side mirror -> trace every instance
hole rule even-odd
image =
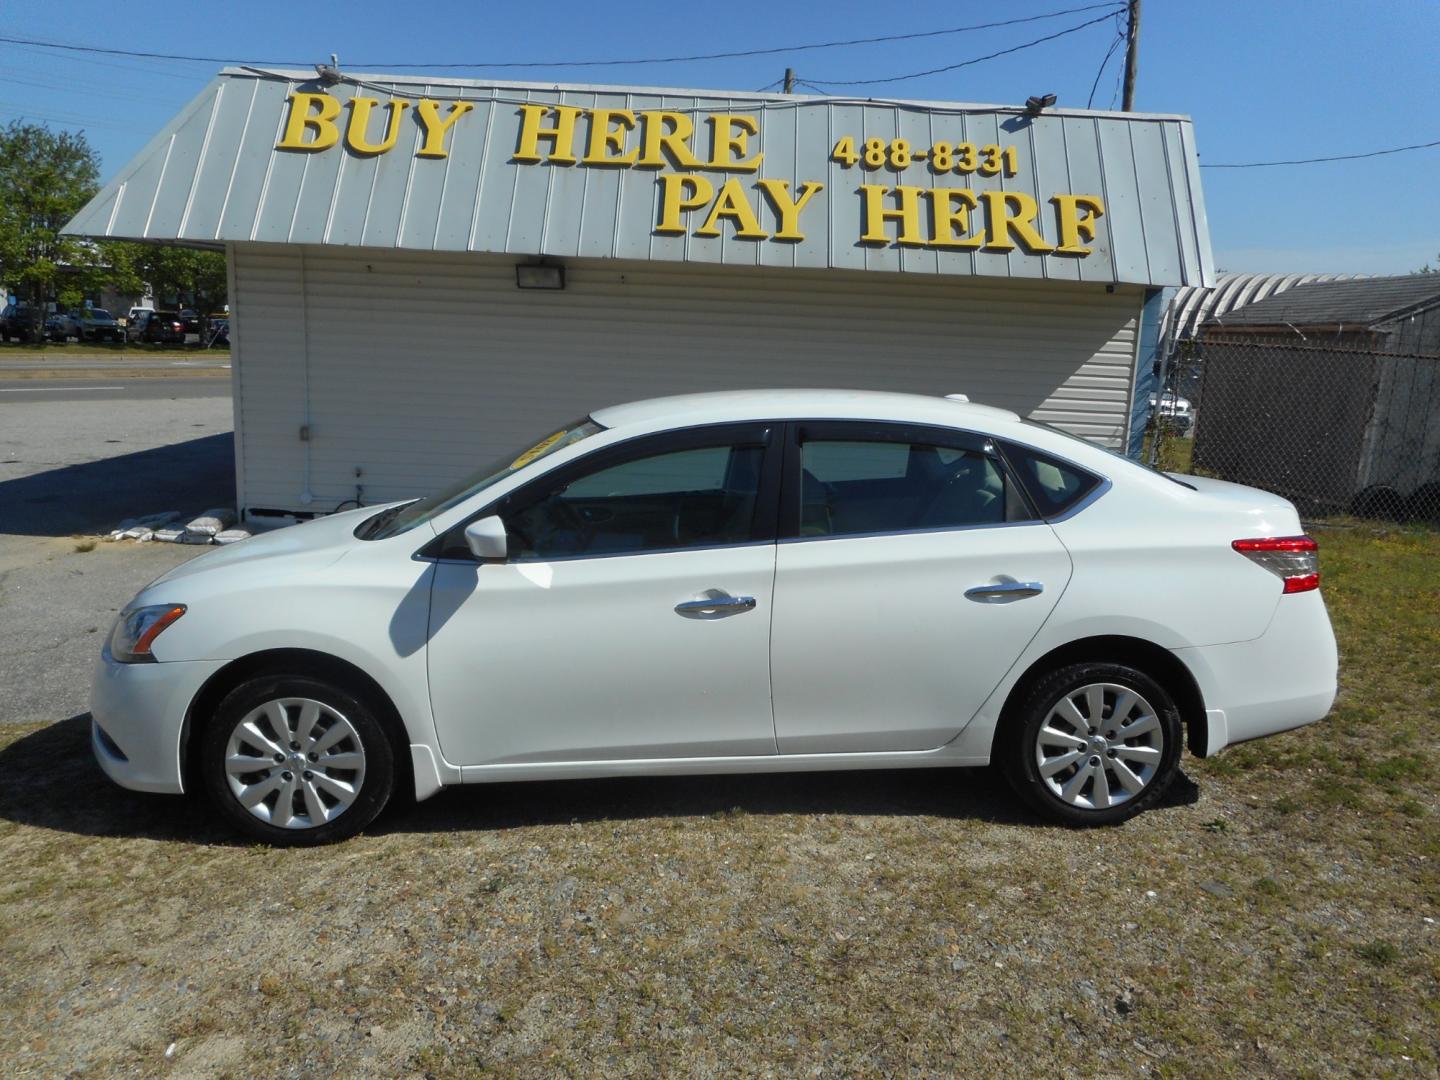
[[[492,515],[475,521],[466,526],[464,534],[467,547],[476,558],[485,561],[503,561],[507,556],[507,536],[504,524],[500,517]]]

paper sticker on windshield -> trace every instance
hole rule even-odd
[[[518,456],[510,465],[510,469],[514,470],[522,468],[538,458],[549,450],[567,434],[567,430],[561,430],[548,437]]]

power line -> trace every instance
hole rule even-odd
[[[1114,0],[1007,20],[927,31],[757,49],[677,56],[613,59],[523,61],[474,61],[447,63],[373,62],[350,62],[346,66],[356,68],[392,68],[418,70],[469,68],[525,68],[622,66],[706,61],[838,48],[868,44],[930,38],[1017,25],[1101,9],[1107,9],[1105,17],[1123,5]],[[181,55],[78,45],[5,36],[0,36],[0,42],[55,50],[146,59],[269,67],[308,67],[312,61],[298,60],[263,60]]]
[[[1103,15],[1055,33],[1006,49],[950,65],[891,77],[854,80],[816,79],[817,84],[828,86],[850,86],[873,85],[897,82],[953,71],[1030,48],[1076,32],[1111,18],[1115,11],[1109,10]]]
[[[1370,158],[1435,147],[1440,147],[1440,140],[1360,153],[1302,159],[1269,161],[1242,163],[1201,163],[1201,168],[1215,168],[1238,169],[1312,164]]]
[[[149,76],[160,76],[194,83],[197,77],[195,69],[187,68],[183,73],[154,64],[139,64],[119,63],[84,55],[74,55],[74,61],[123,72],[139,73]],[[16,52],[53,59],[54,54],[43,49],[23,46],[11,46]]]
[[[1117,27],[1117,32],[1103,58],[1094,80],[1087,102],[1086,109],[1092,108],[1098,85],[1109,63],[1120,43],[1125,40],[1125,33]]]

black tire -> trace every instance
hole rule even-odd
[[[1354,516],[1369,519],[1380,519],[1399,520],[1405,512],[1405,500],[1395,488],[1387,485],[1371,485],[1355,495],[1351,502],[1350,511]]]
[[[268,675],[249,680],[225,695],[201,734],[199,776],[209,800],[226,820],[245,835],[274,846],[310,846],[342,841],[362,831],[384,809],[393,792],[396,772],[392,743],[373,706],[349,690],[320,679],[294,675]],[[305,815],[295,814],[295,828],[270,823],[242,805],[225,768],[232,735],[247,716],[276,699],[308,699],[339,715],[352,729],[364,762],[354,800],[334,817],[318,825],[298,821]],[[270,758],[258,758],[253,782],[264,783],[261,774],[267,770],[288,777],[293,773],[279,773],[289,762],[273,766]],[[299,788],[294,787],[291,810],[307,805]],[[355,745],[348,738],[340,743],[341,750]],[[261,730],[273,736],[271,726]],[[281,793],[274,793],[277,807]],[[304,747],[290,744],[297,752]]]
[[[1156,805],[1178,773],[1183,738],[1180,713],[1168,691],[1146,673],[1125,664],[1089,662],[1069,665],[1055,670],[1030,683],[1007,716],[996,742],[996,759],[1011,786],[1028,805],[1045,817],[1068,825],[1091,826],[1118,824]],[[1110,715],[1120,703],[1119,696],[1104,691],[1101,722],[1093,730],[1104,745],[1068,748],[1067,753],[1082,755],[1080,761],[1053,775],[1050,781],[1041,775],[1042,731],[1054,711],[1079,690],[1100,684],[1132,692],[1149,705],[1157,724],[1143,736],[1104,742]],[[1050,786],[1051,782],[1063,788],[1084,769],[1103,771],[1104,797],[1108,802],[1111,783],[1118,781],[1116,757],[1128,760],[1132,751],[1158,749],[1158,759],[1139,768],[1154,767],[1141,790],[1132,794],[1121,789],[1122,803],[1100,807],[1069,802]],[[1100,780],[1081,780],[1074,797],[1083,802],[1101,797],[1095,795]],[[1047,730],[1070,732],[1061,719]],[[1071,747],[1070,742],[1046,742],[1054,750]],[[1087,723],[1090,717],[1081,709],[1079,718]]]
[[[1405,510],[1404,515],[1406,520],[1440,524],[1440,482],[1431,482],[1421,486],[1412,493],[1405,502]]]

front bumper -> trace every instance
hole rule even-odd
[[[113,659],[106,648],[98,660],[92,684],[92,750],[102,770],[120,786],[141,792],[181,793],[184,789],[181,747],[187,709],[206,681],[224,665],[224,661],[192,661],[122,664]]]

